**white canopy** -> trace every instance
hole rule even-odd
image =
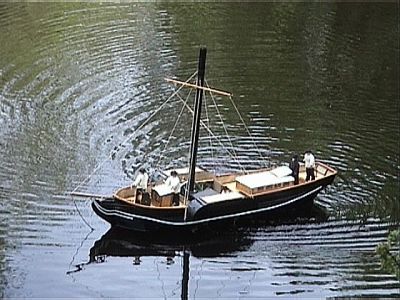
[[[275,169],[268,171],[239,176],[236,179],[237,182],[251,189],[257,188],[286,183],[293,182],[294,178],[291,176],[289,176],[292,172],[290,168],[286,166],[282,166]]]

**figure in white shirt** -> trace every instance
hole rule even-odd
[[[140,168],[139,172],[131,186],[131,188],[136,187],[136,198],[137,202],[141,202],[143,204],[148,205],[149,199],[150,201],[149,196],[147,192],[148,182],[149,177],[144,168]]]
[[[172,191],[173,193],[173,198],[172,205],[175,206],[179,206],[179,202],[180,184],[180,180],[176,171],[172,170],[174,171],[171,171],[170,175],[167,179],[165,183]]]
[[[304,160],[306,171],[306,181],[313,180],[315,180],[314,167],[315,169],[315,158],[311,151],[309,150],[307,151],[306,151],[304,156]]]

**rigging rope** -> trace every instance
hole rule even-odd
[[[244,127],[247,133],[251,139],[265,167],[269,166],[268,165],[266,158],[263,156],[259,148],[256,143],[254,138],[249,129],[234,101],[232,95],[229,95],[229,98],[231,103],[240,119],[240,120]],[[218,112],[218,113],[220,117],[220,114],[215,101],[212,93],[210,91],[210,94],[214,102],[214,104]],[[209,86],[207,80],[205,80],[206,85],[209,89]],[[229,139],[229,135],[227,133],[225,126],[224,127],[225,131]],[[220,118],[222,123],[224,123],[223,122],[222,118]],[[230,140],[230,142],[232,146],[232,142]]]
[[[187,104],[190,94],[190,92],[185,101],[183,100],[178,93],[185,86],[182,85],[172,93],[165,102],[160,105],[149,117],[109,154],[109,156],[99,163],[90,174],[75,187],[69,194],[72,195],[100,169],[108,160],[113,158],[125,143],[126,143],[155,116],[176,94],[180,100],[184,104],[175,123],[172,131],[168,139],[163,151],[165,151],[165,149],[169,143],[182,115],[185,106],[194,115],[194,111]],[[224,129],[227,138],[232,148],[233,153],[227,148],[224,145],[216,135],[211,130],[209,124],[209,118],[206,101],[205,100],[206,109],[205,107],[208,126],[203,120],[200,120],[201,126],[204,127],[209,134],[211,151],[213,156],[211,141],[213,137],[222,147],[235,161],[244,172],[246,172],[245,168],[242,165],[239,160],[231,139],[224,123],[216,102],[211,91],[210,92],[211,98],[214,104],[215,109]],[[256,144],[254,139],[244,121],[237,107],[233,101],[232,96],[229,96],[229,98],[247,132],[252,139],[253,143],[264,163],[266,161]],[[79,215],[86,225],[92,230],[94,229],[85,219],[79,209],[73,197],[72,198],[76,209]],[[197,70],[184,82],[187,83],[197,74]],[[157,164],[160,164],[161,154]],[[205,82],[208,88],[209,88],[207,81]]]
[[[220,140],[211,130],[205,123],[203,120],[199,120],[201,125],[213,138],[217,140],[217,141],[220,145],[228,154],[234,158],[235,156],[231,152]],[[192,108],[190,108],[180,96],[178,93],[177,97],[181,100],[180,101],[184,103],[184,106],[188,109],[191,114],[194,114],[194,112]]]
[[[182,84],[178,89],[174,91],[166,101],[157,109],[135,130],[109,154],[110,155],[99,164],[95,168],[91,173],[74,188],[72,192],[68,193],[71,195],[73,194],[98,171],[108,160],[113,158],[123,145],[131,139],[136,133],[138,131],[144,127],[149,121],[153,117],[184,87]],[[75,207],[79,215],[86,225],[92,230],[94,229],[85,219],[79,209],[73,197],[72,197]],[[187,79],[186,83],[190,81],[197,74],[197,70]]]
[[[160,163],[162,159],[162,154],[166,149],[169,144],[170,140],[171,139],[174,132],[177,126],[185,108],[185,106],[182,106],[181,110],[170,134],[165,145],[164,144],[164,149],[162,150],[159,158],[156,164],[156,169],[158,168]],[[191,94],[191,89],[186,99],[185,103],[186,105]]]
[[[95,172],[97,172],[99,168],[103,166],[105,162],[114,157],[119,150],[122,145],[123,145],[131,139],[136,133],[138,131],[144,127],[149,121],[155,115],[179,92],[183,87],[184,86],[181,86],[157,109],[135,130],[121,143],[117,146],[117,148],[112,151],[111,152],[109,156],[105,159],[94,169],[90,175],[85,178],[82,182],[77,185],[75,189],[71,192],[71,194],[75,192],[76,192],[79,187],[93,176]],[[197,73],[197,71],[186,81],[186,82],[190,81]]]
[[[264,164],[264,166],[268,166],[267,161],[265,158],[262,154],[255,141],[255,140],[247,126],[238,109],[236,105],[233,100],[232,96],[229,96],[229,98],[239,117],[250,138],[251,138],[253,143],[259,154]]]
[[[208,110],[207,97],[204,97],[204,105],[206,117],[207,125],[210,129],[210,120]],[[211,157],[212,161],[214,161],[214,153],[212,145],[212,138],[210,134],[209,137],[209,141]],[[215,174],[215,171],[214,172]]]
[[[218,116],[221,122],[227,138],[229,142],[231,147],[232,147],[233,153],[234,154],[233,158],[238,164],[242,171],[246,172],[245,168],[243,167],[238,158],[237,154],[235,150],[231,139],[224,122],[222,118],[222,116],[219,110],[216,102],[214,96],[210,93],[212,101],[213,101],[214,105],[215,108],[217,112],[217,116]],[[205,81],[207,86],[208,86],[207,81]]]

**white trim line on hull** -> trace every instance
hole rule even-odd
[[[204,219],[200,220],[181,222],[176,222],[166,221],[144,216],[119,211],[115,210],[108,210],[100,207],[95,200],[94,202],[95,207],[104,214],[110,216],[115,215],[127,219],[131,220],[135,219],[140,219],[166,225],[177,226],[187,226],[200,224],[208,222],[215,221],[237,217],[263,212],[288,205],[300,200],[322,189],[322,185],[312,190],[301,196],[295,198],[287,202],[264,208],[249,211],[227,215]]]

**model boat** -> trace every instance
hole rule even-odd
[[[309,211],[312,207],[315,197],[327,186],[332,183],[337,173],[335,169],[322,162],[316,162],[315,169],[315,179],[306,181],[306,171],[304,165],[300,165],[298,183],[292,175],[292,170],[285,164],[272,168],[262,168],[248,172],[235,172],[227,174],[216,175],[196,165],[201,119],[201,107],[204,90],[212,90],[204,86],[206,48],[200,48],[196,85],[173,80],[174,82],[185,86],[195,87],[196,91],[195,106],[193,110],[193,123],[191,132],[190,161],[186,168],[175,168],[182,184],[179,196],[179,205],[172,206],[173,193],[162,181],[149,184],[147,202],[143,200],[134,187],[129,186],[118,189],[113,196],[102,199],[96,199],[91,203],[95,213],[113,226],[135,231],[150,232],[183,232],[190,233],[207,228],[222,229],[233,224],[257,220],[282,219]],[[166,177],[172,170],[163,171]]]

